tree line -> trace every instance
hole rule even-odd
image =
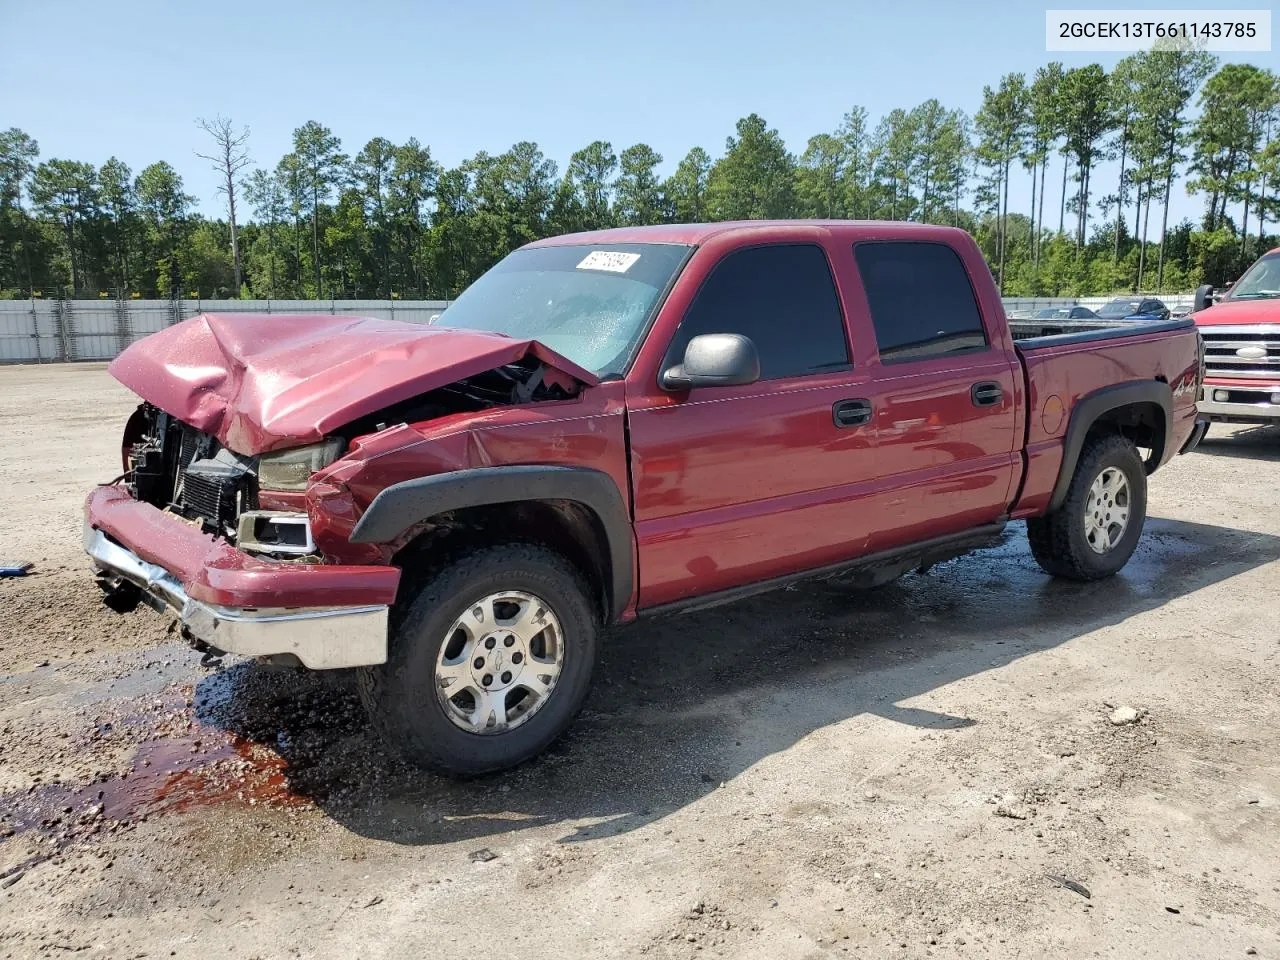
[[[1028,76],[1012,72],[985,89],[974,116],[932,100],[872,120],[865,108],[853,107],[834,130],[813,135],[797,156],[758,114],[741,118],[717,158],[695,146],[663,177],[663,157],[643,142],[620,150],[600,139],[572,154],[563,172],[533,142],[519,142],[498,156],[483,152],[447,169],[416,138],[400,144],[376,136],[351,156],[332,130],[312,120],[294,130],[291,150],[272,167],[253,167],[248,130],[223,117],[197,121],[201,157],[215,168],[226,219],[201,217],[175,168],[161,160],[136,173],[114,156],[101,165],[40,156],[37,141],[16,127],[0,133],[0,297],[67,297],[453,298],[493,263],[523,243],[553,234],[621,225],[759,218],[844,218],[906,220],[959,225],[974,233],[1005,295],[1088,295],[1130,290],[1186,290],[1202,282],[1225,283],[1272,243],[1266,228],[1280,219],[1280,83],[1271,71],[1247,64],[1221,64],[1202,51],[1163,49],[1130,55],[1109,72],[1096,64],[1069,69],[1052,61]],[[1170,199],[1179,188],[1204,200],[1201,221],[1169,224]],[[1010,210],[1009,184],[1019,180],[1030,185],[1030,206]],[[1118,174],[1101,181],[1099,165],[1118,160]]]

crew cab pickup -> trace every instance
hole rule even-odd
[[[123,610],[144,601],[174,614],[197,649],[272,658],[313,668],[353,667],[375,728],[409,760],[462,776],[507,767],[538,753],[567,727],[584,699],[602,630],[639,616],[709,605],[804,577],[845,574],[852,585],[872,585],[995,542],[1010,520],[1025,519],[1032,553],[1049,574],[1082,581],[1113,575],[1129,560],[1145,523],[1148,474],[1197,442],[1201,347],[1192,321],[1099,323],[1040,337],[1034,321],[1013,332],[977,244],[960,229],[898,223],[800,221],[633,227],[545,239],[516,250],[479,279],[431,325],[323,316],[200,315],[131,345],[109,370],[144,400],[123,431],[124,478],[93,490],[86,504],[85,543],[110,606]]]
[[[1202,287],[1197,291],[1193,317],[1205,340],[1207,369],[1200,404],[1201,416],[1213,422],[1261,424],[1280,421],[1280,247],[1264,255],[1223,295],[1214,300],[1212,287]]]

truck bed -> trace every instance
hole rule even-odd
[[[1166,321],[1009,321],[1028,386],[1028,417],[1026,437],[1026,477],[1013,517],[1036,515],[1045,510],[1059,471],[1070,414],[1086,396],[1117,384],[1162,381],[1173,391],[1171,442],[1161,452],[1161,462],[1177,453],[1194,428],[1199,362],[1199,336],[1189,317]]]
[[[1127,320],[1085,319],[1063,320],[1009,319],[1008,324],[1014,338],[1022,348],[1032,348],[1042,345],[1038,341],[1051,340],[1055,343],[1068,342],[1083,342],[1176,330],[1195,325],[1187,317],[1164,321],[1154,320]]]

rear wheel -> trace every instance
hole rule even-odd
[[[1107,434],[1091,438],[1082,451],[1063,504],[1049,515],[1027,520],[1028,537],[1033,555],[1043,569],[1054,576],[1083,581],[1095,580],[1115,574],[1126,564],[1137,545],[1145,521],[1147,492],[1144,464],[1134,443],[1121,435]]]
[[[560,555],[537,545],[512,543],[482,549],[430,576],[392,620],[387,663],[360,671],[359,689],[372,723],[388,745],[412,763],[454,775],[473,775],[511,767],[541,752],[569,725],[585,698],[596,654],[598,617],[578,571]]]

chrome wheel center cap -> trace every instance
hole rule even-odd
[[[487,636],[477,645],[470,665],[472,678],[477,686],[486,691],[499,691],[510,687],[516,680],[527,657],[521,642],[510,633],[498,632]],[[489,647],[489,641],[493,641],[493,645]]]

